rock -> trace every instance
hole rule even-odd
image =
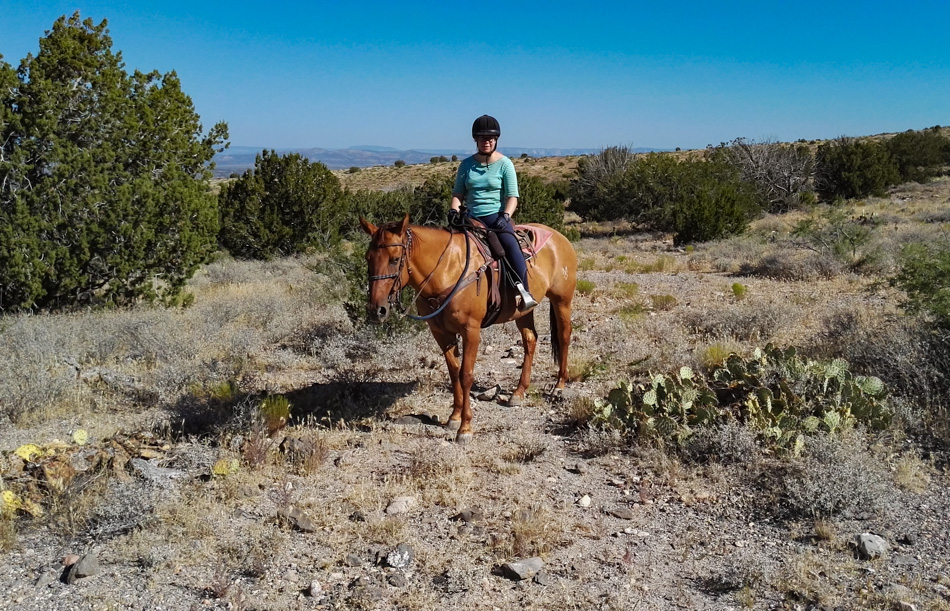
[[[534,576],[533,581],[539,585],[546,586],[552,586],[557,584],[557,579],[549,573],[545,571],[540,571]]]
[[[96,555],[92,553],[88,553],[81,558],[76,562],[70,566],[66,574],[65,580],[67,584],[72,584],[78,579],[92,576],[98,574],[101,570]]]
[[[586,494],[577,501],[578,505],[584,508],[589,508],[592,503],[591,498]]]
[[[506,577],[513,580],[524,580],[532,578],[540,571],[544,564],[541,558],[536,557],[520,560],[504,564],[501,568]]]
[[[394,420],[394,424],[409,426],[416,425],[420,425],[424,422],[418,417],[410,415],[406,415]]]
[[[911,546],[915,545],[917,541],[917,537],[912,533],[907,533],[898,538],[897,542],[903,545]]]
[[[296,507],[291,506],[278,510],[278,516],[286,521],[292,527],[303,532],[312,533],[319,529],[309,516]]]
[[[621,508],[611,509],[607,511],[608,514],[619,519],[626,520],[632,520],[635,516],[634,512],[628,507],[619,507]]]
[[[581,475],[588,473],[588,468],[586,464],[582,462],[577,462],[573,467],[568,470],[572,472]]]
[[[355,522],[366,522],[366,516],[361,510],[356,510],[348,516],[348,520]]]
[[[856,536],[857,549],[862,558],[867,559],[872,559],[882,556],[889,548],[888,543],[880,536],[869,533],[863,533]]]
[[[390,515],[407,514],[416,502],[415,498],[410,496],[401,496],[393,499],[387,507],[385,512]]]
[[[68,554],[63,557],[62,564],[65,568],[71,566],[80,560],[81,556],[74,554]]]
[[[389,576],[387,580],[390,585],[397,588],[402,588],[408,586],[408,581],[406,577],[401,573],[396,572]]]
[[[412,562],[414,555],[413,549],[407,543],[399,543],[397,547],[386,556],[386,565],[390,567],[400,569],[407,568]]]
[[[491,401],[495,400],[498,395],[501,391],[501,386],[496,384],[494,387],[490,388],[476,396],[476,399],[482,401]]]
[[[187,475],[184,471],[174,469],[159,467],[142,458],[131,458],[130,462],[134,472],[146,479],[161,485],[166,486],[175,481],[183,478]]]
[[[36,581],[34,587],[38,589],[47,587],[54,583],[57,579],[59,574],[57,571],[51,571],[49,570],[42,573]]]
[[[365,563],[362,558],[356,554],[350,553],[345,556],[344,560],[344,564],[351,567],[357,567],[361,566]]]
[[[907,601],[902,600],[897,602],[896,608],[899,611],[918,611],[916,605]]]
[[[484,519],[483,513],[477,509],[471,510],[464,510],[451,517],[450,520],[455,521],[461,521],[467,523],[471,523],[481,521]]]
[[[316,580],[312,580],[309,586],[306,591],[306,594],[311,597],[318,597],[322,592],[322,587],[320,583]]]

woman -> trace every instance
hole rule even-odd
[[[507,262],[521,281],[515,285],[521,296],[520,310],[527,312],[539,304],[528,291],[527,268],[511,222],[511,216],[517,208],[519,193],[515,168],[512,161],[497,151],[497,142],[501,134],[499,122],[491,116],[483,115],[476,119],[472,127],[472,136],[476,144],[477,152],[461,162],[456,178],[448,218],[450,225],[457,224],[463,200],[469,215],[495,230],[505,250]]]

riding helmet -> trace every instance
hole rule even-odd
[[[482,115],[475,120],[472,127],[472,134],[473,138],[480,136],[485,136],[499,138],[501,134],[500,125],[498,121],[494,117],[487,115]]]

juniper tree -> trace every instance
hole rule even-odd
[[[215,248],[217,229],[216,200],[209,190],[210,160],[227,137],[227,126],[220,122],[205,134],[192,104],[175,73],[126,73],[120,52],[114,52],[105,19],[98,26],[76,14],[59,18],[40,41],[37,55],[28,54],[16,70],[0,61],[0,309],[6,310],[61,307],[109,302],[123,304],[143,298],[171,299]]]

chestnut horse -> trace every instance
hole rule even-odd
[[[378,227],[361,218],[361,227],[372,237],[366,256],[370,279],[367,309],[372,319],[382,322],[389,316],[403,288],[410,286],[417,292],[416,307],[442,351],[448,368],[453,390],[453,410],[445,426],[450,430],[457,430],[456,441],[463,444],[472,438],[470,393],[474,378],[474,369],[480,342],[481,326],[488,308],[488,292],[484,279],[470,283],[458,282],[465,276],[470,278],[485,262],[467,234],[436,227],[410,225],[407,214],[403,220]],[[573,246],[562,234],[542,225],[526,225],[549,237],[528,262],[529,290],[537,300],[547,297],[550,302],[551,343],[558,374],[555,388],[563,388],[568,378],[568,350],[572,331],[571,310],[576,281],[577,259]],[[516,311],[511,316],[498,316],[493,324],[515,320],[523,341],[524,355],[519,384],[509,399],[509,405],[519,405],[529,385],[537,339],[533,312]],[[445,299],[457,284],[458,290]],[[461,354],[457,344],[461,336]]]

